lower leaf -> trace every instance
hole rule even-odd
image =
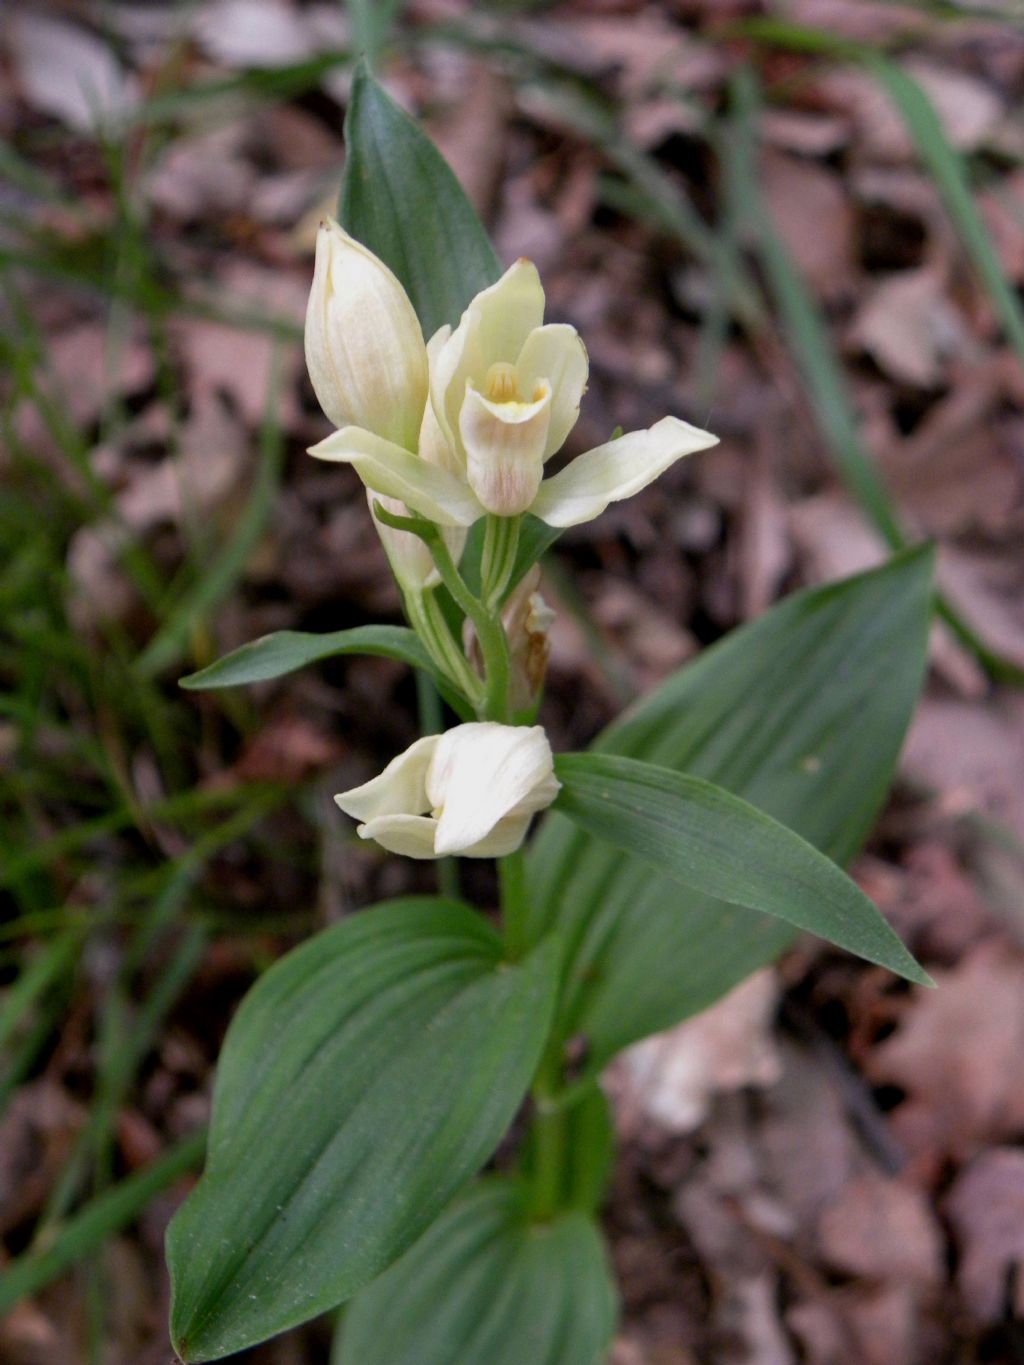
[[[548,1033],[554,1000],[555,957],[547,944],[513,967],[502,961],[500,940],[481,917],[460,903],[424,898],[395,902],[361,913],[315,937],[279,961],[252,989],[231,1025],[219,1063],[206,1173],[169,1227],[167,1248],[172,1280],[171,1339],[184,1362],[212,1360],[247,1347],[338,1304],[378,1275],[407,1249],[494,1151],[527,1089]]]
[[[616,1298],[597,1225],[583,1212],[569,1212],[543,1224],[529,1221],[528,1192],[523,1182],[496,1178],[485,1181],[452,1206],[394,1267],[357,1296],[346,1312],[333,1354],[333,1365],[524,1365],[594,1365],[603,1357],[615,1328]]]

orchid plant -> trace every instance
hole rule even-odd
[[[430,678],[457,723],[419,739],[371,779],[335,798],[359,836],[402,858],[497,858],[501,901],[497,917],[450,894],[397,900],[354,914],[288,954],[259,980],[232,1021],[218,1069],[205,1173],[169,1227],[173,1343],[183,1362],[218,1359],[344,1303],[333,1358],[341,1365],[594,1365],[606,1357],[617,1305],[597,1222],[613,1154],[612,1124],[599,1075],[618,1049],[707,1005],[806,929],[923,985],[928,978],[838,862],[854,852],[883,796],[921,677],[929,602],[928,553],[910,552],[873,573],[790,599],[683,670],[580,754],[555,754],[539,718],[552,612],[539,591],[539,558],[562,528],[587,522],[717,438],[671,415],[551,468],[575,426],[589,376],[586,349],[573,326],[546,322],[539,272],[525,259],[504,270],[441,156],[364,69],[357,72],[347,121],[348,157],[339,218],[320,227],[305,336],[309,377],[333,430],[310,454],[351,465],[362,482],[410,623],[312,636],[283,631],[246,646],[184,681],[197,689],[264,680],[332,654],[371,652],[404,660]],[[541,834],[523,849],[534,819],[545,811]]]

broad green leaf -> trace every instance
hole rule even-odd
[[[572,1212],[540,1225],[529,1222],[527,1188],[518,1181],[494,1178],[483,1182],[452,1206],[396,1265],[356,1297],[345,1314],[332,1365],[525,1365],[597,1365],[609,1344],[616,1316],[616,1301],[598,1228],[583,1212]]]
[[[599,752],[624,754],[712,780],[781,820],[842,865],[858,849],[882,803],[919,689],[925,656],[932,560],[930,552],[915,549],[874,571],[792,597],[702,654],[609,729],[593,747]],[[587,1037],[597,1066],[620,1048],[703,1009],[788,946],[794,932],[786,923],[698,894],[581,832],[563,815],[548,816],[529,860],[533,940],[557,923],[567,941],[568,960],[563,1026]]]
[[[562,787],[554,806],[587,832],[643,860],[691,888],[740,906],[776,916],[919,984],[932,984],[873,904],[836,864],[798,835],[751,804],[708,781],[664,767],[621,756],[583,753],[560,755],[554,767]]]
[[[204,690],[257,683],[285,675],[317,661],[340,655],[360,654],[381,656],[404,662],[433,675],[437,673],[430,658],[414,631],[404,627],[382,625],[361,627],[320,634],[287,630],[278,631],[244,645],[206,667],[180,680],[180,686],[189,690]]]
[[[408,1248],[493,1152],[525,1093],[547,1036],[553,1004],[555,957],[546,944],[516,967],[503,962],[500,941],[486,921],[461,903],[425,898],[393,902],[356,915],[310,940],[277,963],[249,993],[230,1027],[218,1067],[207,1167],[202,1180],[173,1220],[167,1236],[172,1284],[171,1338],[183,1361],[205,1361],[238,1351],[337,1305],[379,1274]]]
[[[378,255],[398,277],[411,298],[427,339],[444,323],[456,324],[470,300],[499,277],[502,267],[473,208],[441,154],[414,122],[396,105],[361,62],[356,70],[345,123],[347,154],[339,210],[340,221],[347,231]]]

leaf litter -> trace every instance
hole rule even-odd
[[[28,757],[51,780],[23,806],[37,840],[104,813],[103,781],[125,796],[190,789],[238,795],[283,780],[302,794],[214,853],[198,874],[193,903],[215,932],[121,1103],[111,1135],[114,1175],[138,1168],[204,1119],[222,1029],[259,966],[308,931],[369,900],[432,886],[424,873],[338,841],[328,794],[359,779],[412,737],[415,694],[397,665],[360,659],[263,686],[230,707],[175,696],[173,668],[158,679],[164,726],[123,719],[95,684],[116,641],[139,653],[231,535],[253,483],[271,383],[284,478],[253,547],[220,600],[192,621],[187,646],[194,666],[271,628],[336,629],[400,611],[356,482],[302,453],[322,433],[298,347],[316,221],[336,194],[347,74],[340,63],[264,99],[255,80],[345,46],[349,30],[335,6],[226,0],[193,6],[186,22],[145,6],[17,8],[5,45],[0,134],[23,160],[16,200],[26,234],[4,223],[4,242],[48,265],[16,276],[33,332],[8,296],[4,321],[23,346],[11,431],[17,447],[0,471],[50,529],[62,624],[92,652],[92,692],[49,666]],[[825,445],[780,336],[720,317],[723,280],[644,200],[651,171],[717,232],[726,232],[716,126],[736,62],[754,60],[767,87],[758,175],[771,218],[828,325],[870,450],[914,534],[938,538],[943,586],[992,649],[1024,666],[1024,379],[899,117],[867,70],[743,41],[728,29],[746,7],[644,0],[569,0],[500,20],[519,58],[464,52],[457,39],[407,44],[385,72],[400,102],[425,116],[506,256],[530,254],[543,269],[551,312],[586,334],[593,366],[578,448],[671,409],[722,432],[722,445],[600,522],[596,539],[564,535],[545,594],[557,605],[546,716],[560,748],[584,744],[621,704],[784,593],[877,562],[884,552],[830,469]],[[904,756],[900,784],[856,875],[926,959],[941,989],[909,993],[874,970],[807,944],[707,1012],[621,1058],[610,1079],[623,1145],[607,1215],[625,1299],[616,1365],[834,1365],[1019,1359],[1024,1220],[1024,1014],[1024,715],[1018,695],[937,630],[931,679]],[[998,261],[1013,283],[1024,281],[1024,206],[1017,111],[1024,86],[1024,37],[987,13],[953,18],[921,6],[792,0],[785,19],[855,41],[896,42],[969,166]],[[101,983],[85,974],[71,979],[0,1125],[0,1180],[7,1184],[4,1257],[24,1252],[98,1082]],[[113,1365],[166,1365],[161,1237],[180,1187],[109,1244],[107,1270],[121,1288],[99,1331]],[[54,854],[48,889],[81,918],[139,904],[130,880],[160,866],[144,829],[98,833],[84,851]],[[14,1365],[85,1361],[93,1287],[77,1272],[19,1306],[0,1326],[0,1356]],[[643,171],[628,198],[615,146],[564,118],[535,54],[616,105]],[[414,39],[439,21],[480,37],[462,0],[409,0],[402,31]],[[326,1332],[312,1326],[252,1354],[267,1365],[327,1361]],[[132,276],[113,250],[133,212],[144,226]],[[124,921],[96,929],[115,968],[133,950]],[[136,1011],[171,949],[161,938],[131,994]],[[119,122],[180,91],[193,93],[153,125]],[[463,889],[484,905],[494,897],[487,869],[470,868]],[[46,943],[28,930],[14,940],[31,961]],[[110,145],[123,147],[120,197],[111,178]],[[102,777],[87,763],[90,742],[109,755]],[[748,265],[756,248],[745,226],[737,259]],[[26,755],[13,731],[1,764]],[[193,92],[242,79],[221,99]],[[181,850],[197,837],[160,835]]]

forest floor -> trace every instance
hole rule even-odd
[[[527,6],[409,0],[379,69],[447,155],[507,261],[528,255],[542,271],[550,316],[577,326],[591,354],[591,381],[573,450],[674,412],[721,435],[721,444],[557,543],[543,590],[558,612],[543,718],[557,749],[583,746],[630,700],[787,593],[883,561],[885,517],[940,545],[939,580],[974,641],[935,628],[928,679],[889,804],[853,872],[940,984],[926,993],[809,940],[705,1014],[617,1060],[608,1078],[622,1143],[607,1219],[624,1301],[614,1365],[927,1365],[1024,1361],[1024,610],[1024,27],[1013,5],[610,0]],[[209,0],[187,7],[123,4],[12,5],[0,42],[0,236],[4,412],[0,515],[0,1047],[0,1260],[21,1287],[0,1327],[3,1365],[168,1365],[163,1229],[191,1180],[217,1052],[232,1011],[260,969],[310,932],[377,898],[434,887],[434,871],[357,844],[330,795],[365,779],[417,735],[416,694],[407,670],[380,659],[339,659],[245,693],[183,694],[177,677],[274,628],[329,630],[401,617],[357,478],[304,453],[327,430],[303,370],[301,331],[317,222],[337,198],[352,29],[341,5],[280,0]],[[887,54],[927,92],[940,122],[917,128],[857,51]],[[321,1322],[238,1357],[256,1365],[327,1362],[330,1328]],[[750,179],[730,179],[738,71],[760,84]],[[107,1192],[155,1170],[151,1186],[115,1218]],[[469,867],[462,888],[481,907],[494,904],[492,872]],[[883,507],[856,493],[863,468],[882,475]]]

